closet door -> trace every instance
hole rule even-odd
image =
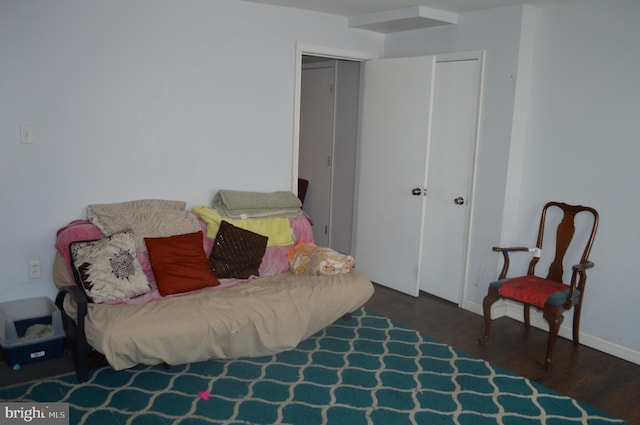
[[[456,303],[461,302],[464,283],[472,188],[477,130],[481,65],[479,59],[461,60],[457,59],[450,61],[437,60],[434,90],[434,102],[427,179],[428,194],[426,199],[420,284],[421,290]]]
[[[422,57],[391,59],[367,62],[364,66],[361,120],[360,156],[355,235],[354,241],[356,265],[375,282],[414,296],[421,290],[457,303],[461,301],[465,282],[466,254],[468,247],[474,168],[480,100],[482,56],[469,53]]]
[[[363,272],[373,281],[417,297],[419,290],[419,263],[421,255],[421,239],[425,200],[423,190],[426,186],[426,169],[435,64],[435,56],[426,56],[368,61],[363,64],[358,178],[357,187],[356,218],[354,237],[354,253],[357,268]]]

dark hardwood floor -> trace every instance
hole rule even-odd
[[[543,360],[547,333],[537,329],[526,331],[521,323],[509,318],[494,319],[491,340],[483,347],[476,342],[483,333],[483,321],[481,316],[459,308],[453,304],[423,293],[415,298],[375,284],[375,293],[365,306],[369,309],[458,349],[537,382],[560,393],[567,395],[624,420],[630,425],[640,425],[640,366],[584,346],[576,349],[570,341],[559,337],[553,359],[555,364],[551,371],[544,371]],[[17,371],[10,369],[5,362],[0,362],[0,387],[74,371],[69,353],[65,352],[65,357],[26,365]]]
[[[369,309],[458,349],[537,382],[545,386],[624,420],[630,425],[640,425],[640,366],[584,346],[575,347],[571,341],[559,337],[553,357],[553,368],[546,372],[543,366],[547,332],[533,328],[527,332],[522,323],[507,317],[493,320],[491,338],[484,347],[477,342],[484,332],[483,316],[461,309],[451,303],[424,293],[415,298],[379,285],[375,285],[375,293],[365,306]]]

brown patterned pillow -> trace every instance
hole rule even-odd
[[[259,276],[259,268],[266,250],[268,237],[234,226],[228,222],[222,221],[215,239],[212,251],[209,259],[209,263],[214,274],[219,278],[232,278],[245,279],[251,276]]]

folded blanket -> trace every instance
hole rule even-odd
[[[294,246],[288,250],[287,255],[289,262],[291,271],[296,274],[315,275],[334,275],[349,272],[354,267],[355,263],[353,256],[340,253],[328,247],[321,247],[309,242],[300,241]]]
[[[268,193],[262,192],[250,192],[227,190],[219,190],[212,201],[212,206],[217,209],[222,214],[232,218],[269,217],[277,216],[282,217],[294,217],[301,214],[301,209],[302,203],[296,195],[288,191],[281,191]]]
[[[235,226],[268,237],[267,246],[285,246],[292,245],[294,240],[294,234],[290,224],[289,218],[284,217],[245,218],[241,219],[229,218],[220,214],[216,209],[204,206],[199,206],[193,209],[193,212],[200,216],[207,224],[207,236],[210,238],[215,238],[222,220],[226,221]]]
[[[185,210],[186,203],[181,201],[172,201],[149,199],[107,204],[92,204],[87,207],[87,215],[89,220],[107,236],[128,229],[133,229],[137,252],[146,252],[145,237],[163,237],[196,232],[202,229],[197,219],[191,212]]]

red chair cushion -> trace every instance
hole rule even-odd
[[[498,292],[501,296],[533,305],[540,308],[544,307],[547,300],[552,294],[559,292],[568,290],[571,286],[561,283],[548,280],[535,276],[523,276],[506,280],[500,287]]]

